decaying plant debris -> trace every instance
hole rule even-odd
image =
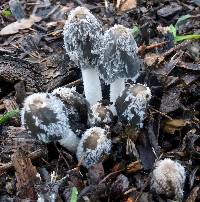
[[[0,162],[0,201],[93,201],[124,201],[128,202],[165,201],[173,200],[192,202],[200,200],[200,173],[199,169],[200,155],[200,42],[200,4],[198,0],[168,1],[145,0],[139,1],[104,1],[76,0],[72,1],[62,0],[30,0],[12,1],[2,0],[0,4]],[[137,127],[120,120],[108,108],[109,104],[109,87],[101,80],[101,86],[103,99],[91,109],[87,109],[89,105],[82,97],[84,90],[84,81],[82,81],[81,72],[77,61],[70,60],[64,49],[63,28],[70,11],[79,6],[86,7],[98,20],[102,25],[103,32],[117,24],[130,28],[138,46],[138,55],[142,61],[140,74],[135,83],[143,84],[151,90],[151,98],[142,117],[143,122],[142,127]],[[78,119],[74,111],[68,121],[78,130],[78,139],[92,127],[97,128],[101,127],[107,136],[102,139],[107,141],[108,147],[101,143],[106,155],[101,155],[96,163],[91,166],[84,166],[84,156],[79,155],[77,160],[76,154],[70,151],[55,141],[45,144],[31,136],[21,125],[19,112],[23,106],[24,99],[31,94],[40,92],[47,93],[58,92],[53,94],[70,106],[71,102],[56,89],[60,87],[71,88],[78,101],[72,109],[85,116]],[[86,139],[81,148],[79,154],[83,152],[86,146],[90,149],[95,146],[97,139],[94,133],[94,143]],[[173,170],[180,182],[173,181],[169,171]],[[127,88],[134,83],[131,79],[126,82]],[[85,117],[88,112],[90,115],[87,127]],[[168,167],[163,168],[160,162],[165,162]],[[173,191],[174,184],[179,187]],[[94,162],[93,156],[87,153],[88,157],[92,157]],[[10,10],[9,5],[15,6]],[[19,9],[22,13],[16,13]],[[163,173],[167,170],[167,176]],[[121,102],[119,107],[123,107]]]

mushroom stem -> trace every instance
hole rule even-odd
[[[120,79],[116,79],[113,83],[110,84],[110,100],[112,103],[111,107],[111,111],[112,111],[114,115],[117,115],[116,108],[115,110],[115,105],[116,99],[120,96],[122,92],[125,88],[125,79],[123,78],[118,78]]]
[[[80,138],[76,136],[72,130],[70,130],[67,137],[62,139],[58,141],[62,146],[66,148],[70,151],[74,153],[75,152],[76,152],[78,145],[80,141]]]
[[[96,69],[94,68],[82,68],[81,71],[82,71],[82,75],[84,87],[85,96],[87,100],[90,104],[90,106],[94,105],[95,104],[102,99],[101,85],[98,73]]]

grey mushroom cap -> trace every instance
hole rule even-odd
[[[73,132],[77,134],[77,135],[81,135],[83,131],[85,131],[87,127],[88,118],[89,104],[86,99],[73,88],[59,87],[52,92],[53,95],[57,96],[61,99],[68,110],[68,118],[70,126]]]
[[[109,154],[111,150],[111,140],[107,137],[107,133],[108,133],[105,129],[98,127],[92,127],[85,132],[82,137],[77,148],[77,158],[80,162],[81,159],[82,165],[88,168],[93,165],[99,162],[103,159],[104,156],[109,155]],[[83,161],[82,159],[83,156]]]
[[[143,127],[143,123],[144,117],[148,103],[151,98],[151,93],[150,88],[146,86],[141,84],[136,84],[126,87],[125,89],[122,93],[117,99],[115,105],[117,112],[120,121],[126,124],[130,124],[134,126],[142,128]]]
[[[90,126],[101,126],[106,124],[110,124],[112,122],[113,118],[113,114],[111,110],[110,110],[108,106],[106,106],[99,102],[96,103],[96,104],[91,107],[89,112],[88,115],[88,121]]]
[[[27,97],[24,102],[24,106],[21,111],[21,120],[22,124],[28,131],[31,135],[45,143],[50,143],[48,142],[60,140],[67,137],[71,132],[71,131],[68,120],[68,113],[66,108],[62,101],[58,98],[48,93],[36,93]]]
[[[80,68],[93,68],[97,63],[98,54],[96,53],[98,48],[97,48],[101,34],[102,26],[94,15],[90,13],[90,12],[87,8],[83,7],[77,7],[71,11],[65,24],[63,33],[64,37],[64,42],[66,53],[71,57],[69,58],[77,64]]]
[[[121,78],[132,78],[136,77],[140,69],[141,63],[141,62],[137,54],[138,50],[138,48],[135,40],[131,32],[131,30],[121,25],[115,25],[115,26],[106,31],[104,35],[101,43],[100,54],[100,62],[99,69],[100,75],[104,80],[107,84],[113,83],[116,79]]]

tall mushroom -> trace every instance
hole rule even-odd
[[[69,56],[72,61],[74,61],[77,66],[81,69],[84,87],[85,96],[91,106],[98,101],[102,99],[101,85],[97,69],[96,68],[98,61],[98,52],[97,54],[99,39],[100,41],[102,27],[98,20],[91,14],[87,8],[82,7],[78,7],[71,11],[65,24],[63,33],[64,37],[64,43],[66,52]]]
[[[69,124],[68,111],[63,102],[58,98],[48,93],[36,93],[27,97],[24,102],[24,106],[21,112],[21,120],[22,124],[28,131],[32,136],[45,143],[48,143],[52,141],[59,141],[60,144],[65,147],[70,151],[75,152],[79,143],[79,139],[76,135],[72,130]]]
[[[138,48],[130,29],[126,28],[121,25],[115,25],[115,26],[106,31],[101,42],[100,55],[100,62],[99,69],[100,75],[106,83],[110,84],[110,101],[113,102],[113,112],[116,114],[114,107],[114,104],[117,98],[125,88],[125,80],[128,78],[134,79],[138,74],[140,67],[140,61],[137,55]]]

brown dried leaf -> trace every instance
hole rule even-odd
[[[191,192],[188,198],[187,198],[186,202],[195,202],[198,196],[200,187],[194,187]]]
[[[172,120],[168,120],[164,122],[164,128],[163,128],[166,133],[173,134],[176,132],[174,131],[181,130],[182,127],[187,126],[185,125],[189,123],[189,121],[182,119],[174,119]]]
[[[15,34],[19,32],[21,30],[31,28],[31,27],[35,22],[39,22],[41,19],[41,17],[36,16],[32,15],[27,19],[22,19],[19,21],[14,22],[10,24],[3,28],[0,32],[0,36],[7,35]]]
[[[116,7],[117,8],[119,12],[124,12],[128,11],[137,7],[137,1],[135,0],[117,0]]]
[[[130,173],[134,173],[138,171],[143,169],[143,167],[140,161],[137,161],[133,162],[127,166],[127,172]]]

